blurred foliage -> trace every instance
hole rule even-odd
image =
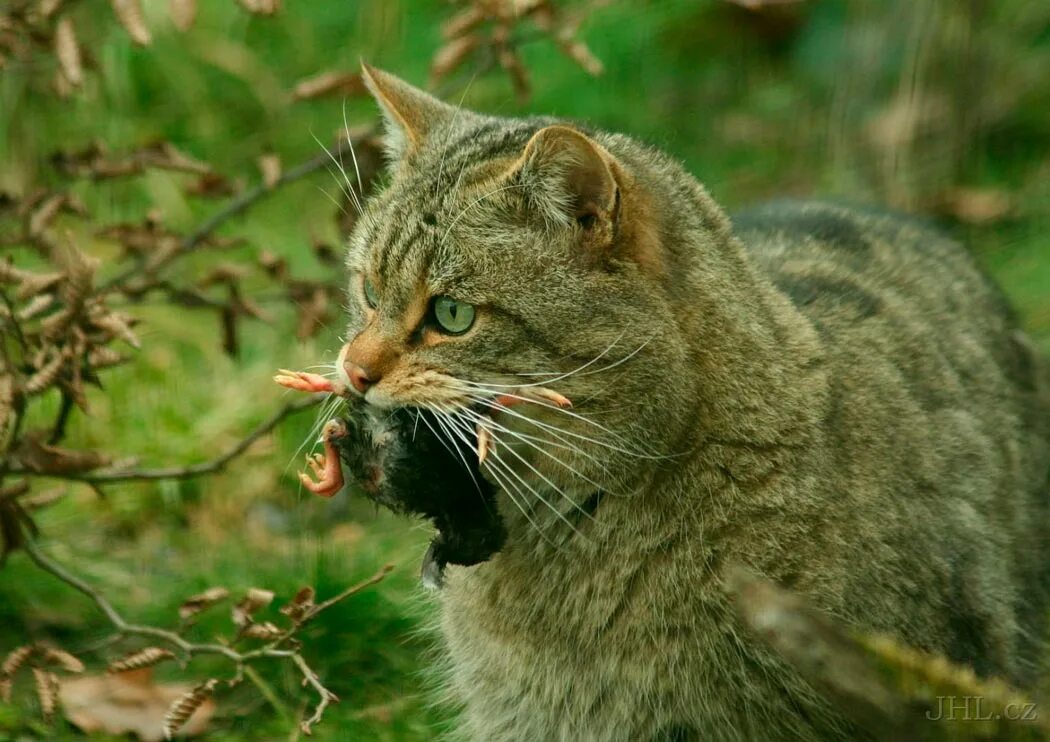
[[[620,0],[592,10],[576,31],[605,69],[596,79],[526,27],[515,49],[529,75],[529,96],[480,40],[467,61],[443,71],[442,92],[452,101],[497,114],[551,113],[634,135],[676,154],[729,209],[763,198],[808,194],[887,204],[932,217],[967,243],[1003,285],[1042,349],[1050,351],[1050,5],[1040,0],[810,0],[794,3],[728,2],[721,0]],[[102,226],[139,223],[151,209],[175,233],[191,232],[225,203],[194,193],[200,175],[152,168],[126,179],[73,178],[54,169],[53,154],[81,152],[95,143],[116,157],[162,141],[225,177],[220,200],[266,178],[258,157],[274,155],[285,169],[315,157],[345,129],[362,132],[374,122],[374,106],[348,82],[342,93],[319,97],[295,95],[296,86],[323,73],[352,74],[361,57],[421,85],[432,72],[434,55],[461,36],[441,29],[466,6],[434,0],[286,3],[273,15],[252,14],[233,1],[200,3],[188,31],[175,26],[167,2],[142,2],[150,45],[138,44],[104,1],[66,2],[83,69],[78,88],[55,91],[60,62],[53,52],[8,56],[0,76],[0,191],[24,197],[36,188],[68,189]],[[101,494],[83,484],[38,518],[51,555],[71,565],[140,623],[170,624],[186,596],[220,583],[238,591],[262,584],[288,598],[304,583],[329,596],[389,560],[399,567],[388,580],[333,609],[303,637],[315,669],[341,700],[314,734],[321,739],[429,739],[448,724],[449,711],[426,702],[424,682],[432,608],[418,591],[415,574],[428,534],[359,502],[298,497],[294,469],[314,420],[291,418],[226,471],[210,478],[111,485]],[[87,390],[92,415],[70,418],[66,444],[128,455],[158,465],[203,461],[232,445],[282,401],[269,379],[276,367],[302,368],[334,357],[341,328],[336,311],[315,336],[296,342],[300,318],[284,310],[242,332],[236,359],[222,352],[220,314],[177,310],[149,298],[132,306],[143,347],[132,363],[107,372],[104,390]],[[294,182],[241,219],[224,224],[218,236],[237,239],[223,259],[251,263],[265,250],[301,279],[339,283],[338,267],[316,259],[315,245],[340,244],[341,177],[334,170]],[[0,575],[0,651],[45,638],[90,657],[109,627],[88,602],[14,553]],[[285,737],[311,700],[294,672],[261,667],[257,688],[236,688],[219,706],[214,739]],[[73,732],[59,720],[43,727],[30,696],[0,708],[0,735],[59,738]],[[120,248],[62,213],[54,228],[76,230],[80,246],[102,259],[98,275],[112,278]],[[189,286],[214,267],[214,257],[191,254],[171,267],[170,279]],[[61,401],[57,394],[40,399],[29,425],[53,421]],[[268,308],[266,281],[247,280],[243,293]],[[216,669],[203,659],[193,662],[194,677],[205,678]],[[157,668],[158,678],[186,677],[174,668]],[[564,2],[570,16],[590,5]]]

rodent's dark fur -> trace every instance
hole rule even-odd
[[[440,586],[445,565],[449,563],[470,566],[486,560],[502,547],[506,533],[495,503],[495,489],[479,472],[476,452],[460,440],[453,444],[438,439],[434,432],[437,423],[430,411],[405,408],[390,410],[370,410],[360,402],[351,404],[344,419],[348,434],[337,439],[340,456],[346,465],[351,483],[356,485],[371,499],[395,512],[423,517],[432,521],[438,532],[431,544],[423,563],[423,582]]]

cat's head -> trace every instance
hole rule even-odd
[[[654,452],[665,452],[664,435],[675,420],[675,395],[688,394],[679,324],[669,282],[657,196],[647,190],[643,169],[624,160],[636,144],[549,119],[509,119],[486,116],[448,105],[393,76],[365,66],[364,77],[385,118],[390,177],[387,186],[366,204],[349,242],[349,326],[338,369],[348,384],[375,407],[425,407],[447,415],[445,435],[472,438],[495,404],[505,409],[490,417],[496,477],[513,483],[511,469],[549,477],[549,482],[586,489]]]

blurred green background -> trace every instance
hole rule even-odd
[[[527,36],[521,50],[534,85],[530,100],[518,100],[506,75],[468,63],[442,84],[451,101],[501,115],[553,114],[632,134],[672,152],[731,210],[768,197],[819,195],[889,205],[933,218],[972,247],[1010,296],[1037,342],[1050,353],[1050,5],[1043,0],[817,0],[749,9],[723,0],[624,1],[567,7],[590,12],[579,33],[606,68],[593,78],[540,35]],[[341,701],[314,732],[318,739],[430,739],[446,729],[453,710],[432,703],[425,690],[435,606],[416,584],[417,565],[429,536],[425,526],[379,513],[360,501],[325,502],[301,493],[294,473],[314,420],[309,412],[292,419],[219,476],[179,482],[106,487],[104,497],[83,485],[40,518],[48,551],[91,581],[137,622],[173,625],[182,599],[211,585],[266,587],[287,598],[302,584],[315,584],[323,598],[392,560],[398,568],[388,580],[333,609],[307,633],[305,654]],[[83,0],[70,10],[92,70],[82,93],[65,99],[44,92],[55,61],[8,65],[0,75],[0,190],[23,192],[38,183],[59,185],[48,156],[101,140],[114,152],[161,138],[245,182],[257,181],[256,156],[273,151],[287,166],[315,155],[342,128],[344,104],[350,126],[374,121],[372,101],[358,97],[292,102],[295,81],[328,69],[353,70],[361,58],[424,86],[433,54],[442,44],[440,25],[463,5],[429,0],[288,1],[275,17],[249,16],[231,0],[202,3],[197,23],[185,34],[172,27],[165,2],[144,2],[154,41],[148,49],[134,46],[103,1]],[[135,307],[144,346],[135,363],[106,375],[104,392],[92,392],[93,415],[74,417],[70,444],[101,448],[157,465],[202,461],[225,449],[280,404],[286,395],[269,381],[276,367],[298,368],[332,359],[338,346],[338,321],[311,341],[297,342],[293,313],[276,311],[272,324],[253,323],[236,360],[222,354],[216,317],[147,304]],[[108,627],[89,603],[15,553],[0,572],[0,653],[28,640],[51,638],[71,650],[91,650]],[[309,254],[313,238],[338,241],[335,175],[321,171],[278,194],[223,230],[248,241],[233,257],[271,250],[305,273],[323,271]],[[213,739],[287,739],[311,699],[293,672],[274,667],[252,683],[220,696]],[[72,184],[102,223],[139,219],[154,206],[175,229],[188,230],[222,205],[185,196],[185,176],[153,171],[133,179]],[[31,692],[21,692],[13,705],[0,705],[0,738],[62,737],[71,727],[40,725]],[[158,678],[205,678],[223,666],[201,659],[185,671],[168,667]],[[181,263],[175,274],[190,275],[208,262],[206,256]],[[100,242],[90,248],[105,258],[114,249]]]

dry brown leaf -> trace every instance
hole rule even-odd
[[[6,703],[10,703],[13,687],[13,682],[11,678],[4,677],[0,679],[0,701]]]
[[[14,380],[9,374],[0,374],[0,436],[6,435],[8,423],[11,418],[14,402]]]
[[[432,81],[436,82],[441,80],[458,68],[462,63],[481,43],[481,37],[477,34],[470,34],[454,38],[439,49],[432,58],[430,74]]]
[[[475,29],[486,19],[486,14],[480,4],[473,4],[457,14],[443,24],[441,31],[442,35],[445,39],[450,40]]]
[[[50,720],[56,710],[59,696],[59,682],[57,676],[52,672],[34,666],[32,670],[41,711],[45,720]]]
[[[528,100],[531,90],[528,73],[518,53],[510,47],[503,47],[498,54],[497,58],[501,66],[508,74],[511,80],[515,93],[520,100]]]
[[[292,95],[294,101],[307,100],[330,95],[353,96],[366,94],[367,89],[359,72],[350,72],[329,71],[298,81],[294,87]]]
[[[260,624],[253,623],[245,627],[240,633],[242,637],[267,641],[275,639],[281,636],[284,632],[278,627],[270,622],[265,622]]]
[[[38,493],[34,493],[19,500],[22,506],[28,511],[34,511],[42,509],[54,504],[65,497],[69,492],[64,486],[58,486]]]
[[[296,594],[291,601],[280,608],[280,612],[285,615],[294,623],[299,623],[304,619],[315,606],[315,589],[309,586],[300,589]]]
[[[39,0],[36,9],[37,14],[42,18],[46,20],[55,14],[61,7],[64,3],[65,0]]]
[[[92,312],[91,322],[96,328],[106,331],[112,337],[120,338],[136,349],[141,347],[140,341],[130,328],[131,318],[115,312],[106,313]]]
[[[184,601],[179,610],[179,618],[184,621],[194,616],[204,610],[228,598],[230,593],[226,588],[217,586],[208,589],[203,592],[190,597]]]
[[[279,155],[272,153],[267,153],[258,157],[257,163],[262,175],[264,185],[270,189],[275,187],[280,179],[282,171],[281,161]]]
[[[112,367],[123,364],[130,360],[130,357],[115,350],[108,347],[103,346],[92,348],[88,353],[87,360],[90,367],[94,369],[99,369]]]
[[[101,261],[80,250],[73,241],[71,235],[67,234],[63,247],[55,252],[52,259],[56,267],[65,272],[66,280],[60,285],[60,293],[66,306],[70,321],[78,314],[84,302],[92,292],[94,275]],[[64,324],[59,323],[59,327],[50,329],[49,337],[53,338],[64,328]]]
[[[93,676],[62,680],[60,694],[64,714],[70,722],[86,733],[100,732],[112,735],[134,734],[144,742],[159,742],[164,739],[164,717],[171,705],[193,689],[190,684],[153,683],[151,668],[139,670],[112,675]],[[197,735],[205,732],[215,711],[214,702],[206,701],[200,704],[182,727],[182,734]]]
[[[172,20],[177,29],[184,32],[189,30],[193,25],[196,19],[198,9],[196,0],[170,0],[169,7],[169,13]]]
[[[276,279],[280,280],[287,276],[288,269],[286,260],[282,257],[268,250],[264,250],[259,253],[257,260],[258,263],[268,275]]]
[[[214,266],[210,272],[205,275],[198,281],[198,285],[202,287],[206,287],[218,284],[228,284],[235,283],[249,275],[249,269],[242,265],[230,262],[225,262]]]
[[[20,321],[24,322],[34,319],[52,307],[55,302],[54,294],[48,294],[43,294],[33,297],[24,307],[20,309],[17,315]]]
[[[239,0],[240,4],[251,13],[261,15],[273,15],[281,9],[281,0]]]
[[[218,681],[214,679],[209,679],[186,693],[175,701],[164,716],[163,723],[164,738],[169,739],[186,724],[195,712],[210,698],[213,693]]]
[[[189,195],[205,198],[222,198],[233,194],[236,190],[234,184],[225,176],[218,173],[210,172],[201,175],[197,180],[185,187],[184,192]]]
[[[314,255],[321,264],[331,267],[339,267],[342,262],[340,255],[336,248],[324,241],[315,238],[312,242],[312,247]]]
[[[40,206],[33,211],[28,224],[29,235],[34,237],[42,234],[46,228],[50,225],[61,209],[66,199],[65,194],[55,194],[43,201]]]
[[[573,39],[562,41],[558,43],[565,54],[588,73],[593,76],[598,76],[604,73],[604,64],[590,50],[586,44],[580,41]]]
[[[52,272],[54,273],[36,274],[26,274],[18,288],[16,295],[19,300],[25,300],[49,290],[61,281],[64,277],[62,273]]]
[[[957,187],[949,190],[942,196],[941,211],[961,221],[972,224],[987,224],[997,222],[1009,216],[1014,209],[1013,199],[1006,191],[994,188],[964,187]]]
[[[46,646],[40,648],[40,652],[44,661],[53,663],[61,666],[66,672],[75,673],[79,673],[83,672],[85,668],[83,663],[75,656],[68,652],[59,648]]]
[[[173,171],[191,173],[202,175],[212,172],[212,168],[206,163],[185,154],[168,141],[160,141],[149,145],[137,151],[134,155],[144,166]]]
[[[74,87],[79,87],[83,82],[83,71],[80,48],[76,38],[75,31],[72,21],[68,16],[63,16],[56,25],[54,36],[55,54],[59,62],[60,67],[65,78]]]
[[[245,596],[232,608],[232,620],[238,627],[242,627],[250,623],[254,614],[261,609],[269,605],[275,599],[272,591],[252,587]]]
[[[24,386],[24,390],[26,394],[31,395],[39,394],[52,386],[57,379],[66,361],[65,355],[56,352],[51,359],[28,378]]]
[[[148,647],[141,650],[132,652],[117,660],[111,662],[107,668],[107,673],[120,673],[150,667],[167,660],[174,659],[176,655],[168,649],[157,647]]]
[[[141,46],[147,46],[151,43],[152,39],[149,29],[145,24],[143,13],[139,0],[110,0],[111,5],[119,21],[134,42]]]
[[[96,451],[66,449],[44,443],[45,434],[38,430],[23,436],[14,452],[14,457],[25,469],[42,474],[65,474],[87,472],[109,464],[112,458]]]
[[[0,671],[6,677],[11,677],[20,669],[28,658],[32,655],[35,650],[34,645],[22,645],[10,651],[5,657],[0,667]]]
[[[70,98],[74,94],[75,89],[65,76],[60,70],[56,70],[52,79],[52,89],[59,98],[64,99]]]

